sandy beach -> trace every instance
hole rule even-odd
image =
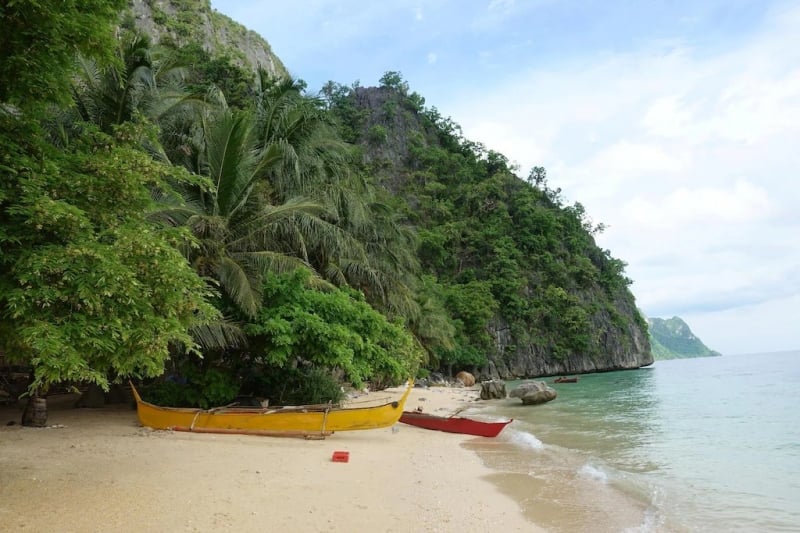
[[[47,428],[26,428],[5,423],[19,420],[18,408],[0,408],[0,531],[73,532],[254,531],[388,531],[542,531],[525,518],[518,504],[488,480],[493,471],[483,465],[476,453],[461,446],[473,437],[425,430],[401,424],[385,429],[336,433],[322,441],[231,435],[191,434],[140,428],[135,411],[124,405],[98,409],[72,409],[73,398],[51,398]],[[415,388],[405,408],[423,407],[425,413],[446,414],[474,404],[477,388]],[[402,389],[388,389],[352,401],[381,401],[399,396]],[[348,463],[331,461],[333,451],[349,451]]]

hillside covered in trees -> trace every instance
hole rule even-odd
[[[440,115],[435,107],[426,107],[424,98],[411,90],[398,72],[386,72],[379,87],[344,86],[330,81],[323,89],[323,94],[340,120],[344,136],[362,149],[364,171],[393,196],[393,206],[417,230],[419,241],[417,252],[427,284],[426,294],[438,296],[454,326],[456,343],[454,349],[435,349],[434,359],[450,367],[473,365],[491,376],[521,377],[637,367],[651,363],[646,326],[635,305],[624,270],[624,263],[596,245],[593,236],[604,227],[592,224],[580,203],[566,206],[559,189],[550,188],[544,167],[534,168],[525,179],[518,177],[505,156],[464,138],[456,122]]]
[[[673,317],[669,319],[653,318],[647,319],[651,341],[652,351],[655,359],[669,359],[703,357],[718,356],[722,354],[710,349],[693,333],[687,323],[679,317]]]
[[[636,309],[622,261],[595,245],[593,235],[602,229],[589,223],[581,204],[566,205],[541,168],[520,179],[504,156],[463,138],[457,125],[411,91],[398,73],[388,72],[375,89],[328,83],[320,95],[308,94],[304,82],[287,77],[279,60],[251,63],[260,54],[235,55],[225,39],[228,34],[249,35],[226,18],[222,32],[207,2],[134,2],[96,0],[66,3],[57,13],[37,3],[4,3],[0,75],[0,348],[12,362],[32,368],[31,390],[35,395],[62,381],[93,382],[103,387],[126,376],[148,380],[150,399],[170,405],[219,405],[242,393],[268,397],[275,403],[336,400],[340,381],[380,387],[432,371],[468,368],[484,376],[520,377],[638,367],[652,363],[645,322]]]

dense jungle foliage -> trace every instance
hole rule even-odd
[[[596,245],[593,236],[604,229],[602,224],[593,224],[581,204],[565,205],[559,189],[549,188],[545,168],[536,167],[522,180],[505,156],[464,138],[458,125],[432,108],[426,108],[424,98],[412,92],[398,72],[386,72],[378,89],[327,83],[322,93],[342,125],[343,135],[360,146],[365,154],[364,172],[395,193],[394,207],[418,230],[419,244],[417,251],[428,285],[425,291],[443,304],[456,334],[453,348],[434,347],[434,360],[449,367],[482,365],[493,348],[494,339],[487,333],[490,321],[499,314],[509,325],[516,340],[546,347],[554,359],[577,353],[590,357],[601,350],[596,317],[605,313],[618,328],[618,335],[626,335],[624,326],[630,319],[617,311],[615,299],[629,293],[624,263]],[[636,313],[634,320],[644,329],[644,319]]]
[[[95,0],[88,6],[69,1],[55,14],[40,2],[0,2],[2,21],[20,31],[3,33],[0,76],[0,349],[10,361],[31,366],[33,395],[63,381],[92,382],[102,386],[127,377],[151,378],[150,398],[163,404],[204,406],[226,403],[239,395],[265,396],[275,402],[316,403],[340,398],[339,382],[384,387],[429,370],[483,366],[494,346],[488,323],[500,314],[522,338],[543,343],[556,359],[570,352],[590,355],[596,346],[592,315],[602,311],[625,321],[611,303],[581,290],[599,287],[610,294],[628,288],[623,263],[593,244],[593,227],[579,204],[566,207],[539,167],[525,180],[517,178],[505,157],[463,138],[457,125],[431,108],[393,71],[383,76],[380,110],[359,103],[366,89],[328,83],[319,96],[308,93],[302,81],[250,71],[225,53],[213,57],[198,44],[154,43],[120,20],[120,0]],[[19,76],[20,69],[43,74]]]

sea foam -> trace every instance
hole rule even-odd
[[[515,430],[508,427],[506,433],[507,433],[511,442],[520,446],[533,449],[543,449],[544,447],[543,443],[532,434],[524,431]]]
[[[608,483],[608,474],[602,469],[593,465],[586,463],[578,470],[578,474],[583,477],[595,480],[605,484]]]

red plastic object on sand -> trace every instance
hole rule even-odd
[[[332,461],[335,462],[342,462],[346,463],[349,462],[349,452],[347,451],[334,451],[332,457]]]

